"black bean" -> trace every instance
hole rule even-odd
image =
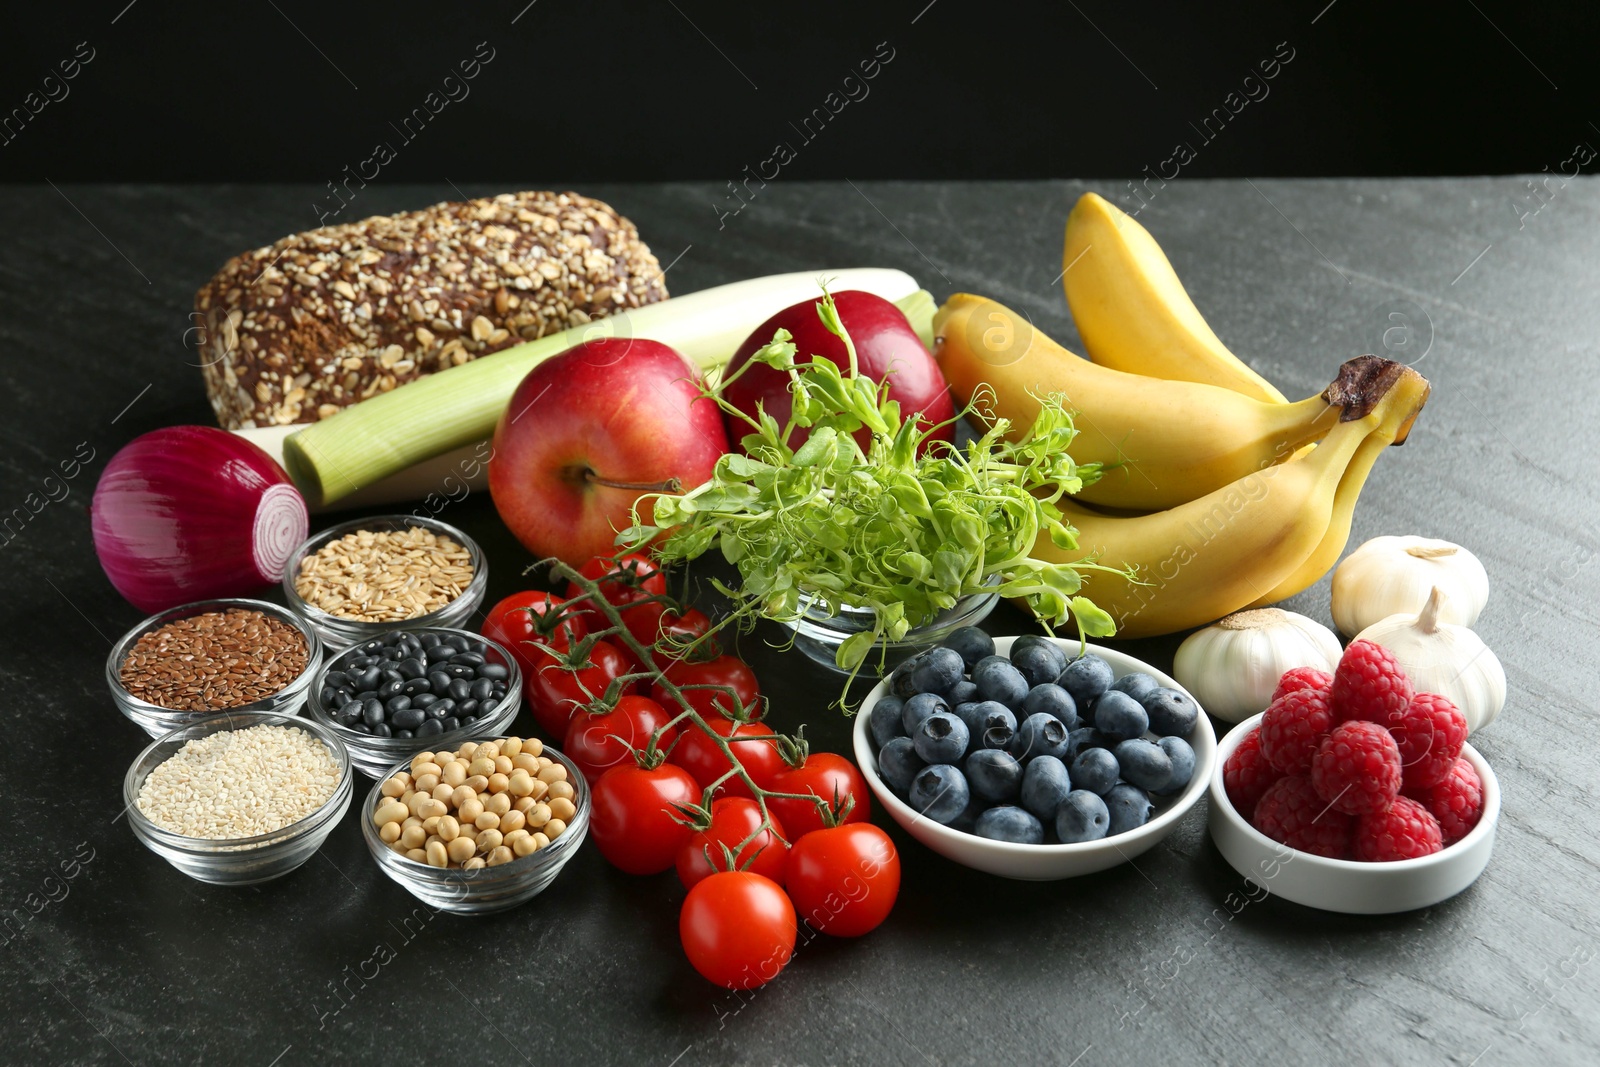
[[[352,727],[353,730],[367,734],[372,734],[372,729],[364,722],[354,724]]]
[[[443,732],[443,728],[438,720],[430,718],[424,721],[415,731],[415,737],[423,737],[436,735]]]
[[[394,731],[393,736],[396,738],[410,738],[414,736],[413,730],[407,729],[399,729]]]
[[[368,726],[375,726],[385,721],[386,711],[383,704],[375,700],[366,702],[363,706],[363,719]]]
[[[411,708],[411,697],[403,693],[389,699],[384,705],[387,712],[392,716],[394,713]]]
[[[400,693],[404,686],[405,682],[403,679],[398,681],[386,681],[383,685],[378,688],[378,695],[380,699],[386,699]]]
[[[503,681],[494,681],[493,695],[497,697],[504,697],[508,691],[508,685]]]
[[[351,677],[351,681],[355,688],[364,690],[377,688],[385,679],[381,670],[376,667],[367,667]]]
[[[430,663],[449,660],[457,654],[457,650],[448,645],[437,643],[426,649],[427,657]]]
[[[391,713],[390,724],[397,728],[407,730],[414,730],[422,724],[428,718],[423,710],[413,707],[408,707]]]
[[[351,680],[347,674],[341,670],[330,670],[324,676],[324,684],[329,686],[338,687],[342,687],[350,684]]]
[[[342,669],[348,672],[363,669],[374,661],[370,655],[362,654],[348,656],[342,663]]]
[[[352,700],[339,707],[335,715],[336,721],[345,726],[351,726],[362,719],[364,708],[364,702],[357,700]]]
[[[430,688],[428,680],[424,678],[409,679],[402,684],[401,692],[409,696],[414,696],[429,692]]]
[[[431,632],[426,632],[421,635],[419,639],[421,644],[425,648],[432,648],[440,644],[442,639],[439,634]]]
[[[383,650],[381,657],[381,662],[386,664],[393,665],[405,657],[405,650],[397,646]]]
[[[390,631],[378,639],[379,643],[384,646],[392,646],[399,642],[405,635],[403,631]]]
[[[446,698],[435,701],[427,707],[426,712],[432,718],[443,718],[455,714],[457,705],[453,700]]]
[[[449,694],[452,677],[441,670],[434,670],[428,677],[431,691],[436,695],[441,697]]]
[[[349,687],[342,687],[336,691],[334,699],[331,703],[335,706],[343,704],[357,698],[357,693]]]
[[[498,707],[499,701],[496,697],[490,699],[479,701],[477,706],[477,710],[480,715],[486,715],[491,713]]]
[[[471,696],[473,687],[476,683],[463,679],[453,679],[449,681],[448,694],[451,698],[458,701],[466,699]]]
[[[411,696],[411,702],[413,708],[425,708],[440,699],[430,692]]]
[[[470,694],[473,698],[481,700],[493,695],[494,689],[494,684],[492,680],[485,678],[479,678],[470,685]]]
[[[477,672],[479,678],[487,678],[493,680],[503,680],[509,678],[509,670],[505,665],[496,663],[486,663],[480,667]]]
[[[443,730],[447,732],[461,728],[461,724],[460,720],[453,716],[440,720],[431,720],[434,721],[439,721]]]
[[[483,665],[486,662],[484,656],[478,653],[461,653],[450,658],[450,662],[454,664],[462,664],[475,667]]]
[[[366,690],[356,693],[354,699],[365,701],[369,699],[379,699],[378,691],[374,689],[372,690]]]
[[[477,714],[480,708],[480,701],[473,699],[467,699],[456,704],[456,711],[458,715],[462,717]]]
[[[444,639],[444,643],[448,644],[460,651],[464,652],[470,650],[471,644],[465,636],[452,634]]]
[[[320,699],[323,706],[328,707],[337,706],[338,702],[338,690],[333,687],[324,687],[320,693]]]
[[[381,737],[392,737],[392,731],[388,723],[379,723],[371,728],[373,735]]]
[[[441,671],[453,678],[476,679],[478,668],[469,665],[453,663],[442,664]]]
[[[410,657],[401,660],[397,668],[404,678],[420,678],[425,676],[427,672],[420,659]]]

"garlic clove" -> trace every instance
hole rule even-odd
[[[1273,607],[1238,612],[1190,635],[1178,649],[1174,662],[1174,676],[1197,700],[1207,712],[1226,721],[1238,722],[1265,709],[1282,674],[1291,668],[1309,666],[1332,673],[1343,653],[1336,635],[1326,627],[1305,616]]]
[[[1508,690],[1503,665],[1476,633],[1466,626],[1443,621],[1450,601],[1439,587],[1432,588],[1420,612],[1395,614],[1361,630],[1356,639],[1372,641],[1390,650],[1418,693],[1435,693],[1448,698],[1463,713],[1470,734],[1492,722],[1503,709]]]
[[[1488,576],[1481,562],[1471,552],[1451,542],[1415,536],[1383,536],[1366,541],[1337,567],[1332,578],[1331,611],[1336,627],[1345,634],[1355,634],[1392,615],[1419,613],[1433,588],[1438,587],[1447,598],[1439,616],[1443,622],[1469,626],[1475,624],[1487,601],[1489,592]]]

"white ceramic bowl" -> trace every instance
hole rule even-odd
[[[1094,873],[1133,859],[1162,841],[1205,792],[1216,762],[1217,743],[1208,716],[1201,714],[1188,740],[1197,755],[1194,776],[1183,792],[1173,797],[1151,797],[1156,807],[1146,825],[1122,834],[1084,843],[1030,845],[996,841],[955,829],[927,819],[895,794],[880,777],[869,728],[870,708],[888,690],[885,679],[870,692],[856,715],[852,739],[856,760],[876,798],[893,819],[913,837],[941,855],[963,865],[1008,878],[1035,881],[1056,880]],[[1086,649],[1107,659],[1117,677],[1136,672],[1149,673],[1165,686],[1187,693],[1174,679],[1133,657],[1092,643]],[[1078,655],[1079,642],[1054,639],[1070,658]],[[1014,637],[995,638],[996,653],[1006,655]]]
[[[1421,858],[1383,863],[1330,859],[1291,849],[1267,837],[1249,824],[1227,799],[1222,771],[1225,761],[1263,717],[1258,715],[1239,723],[1220,743],[1210,786],[1210,833],[1223,858],[1243,876],[1281,898],[1318,909],[1349,914],[1388,914],[1432,906],[1460,893],[1476,880],[1489,862],[1500,809],[1500,791],[1496,777],[1486,760],[1467,743],[1460,754],[1476,769],[1484,789],[1484,811],[1477,826],[1461,840],[1435,854]]]

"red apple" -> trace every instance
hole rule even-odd
[[[500,516],[521,543],[537,556],[554,556],[577,567],[592,557],[614,555],[616,533],[632,524],[631,510],[640,496],[651,491],[683,492],[708,480],[728,444],[719,408],[703,395],[704,382],[697,369],[674,349],[651,340],[612,338],[583,343],[541,363],[523,379],[496,427],[488,473],[491,494]],[[648,501],[640,519],[650,522]]]
[[[893,303],[871,293],[851,290],[833,294],[838,314],[856,349],[858,372],[874,380],[889,382],[891,398],[899,402],[903,419],[919,413],[928,424],[947,424],[954,418],[954,405],[940,368],[900,310]],[[829,359],[848,374],[849,358],[843,341],[823,326],[814,300],[807,300],[780,311],[757,328],[737,351],[729,367],[730,375],[773,339],[774,332],[781,327],[792,335],[798,363],[811,356]],[[723,390],[723,399],[753,417],[759,401],[782,428],[788,420],[792,402],[787,375],[763,364],[750,367]],[[749,429],[742,421],[732,420],[728,429],[731,440],[738,441]],[[950,423],[933,434],[936,440],[954,441],[954,426]],[[808,431],[798,427],[788,444],[795,448],[804,441]],[[855,436],[864,451],[870,442],[870,431],[862,430]]]

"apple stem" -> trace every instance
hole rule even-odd
[[[585,470],[583,477],[586,483],[602,485],[610,488],[646,492],[679,493],[683,487],[680,479],[673,477],[664,481],[651,483],[639,482],[623,482],[603,478],[591,470]]]

